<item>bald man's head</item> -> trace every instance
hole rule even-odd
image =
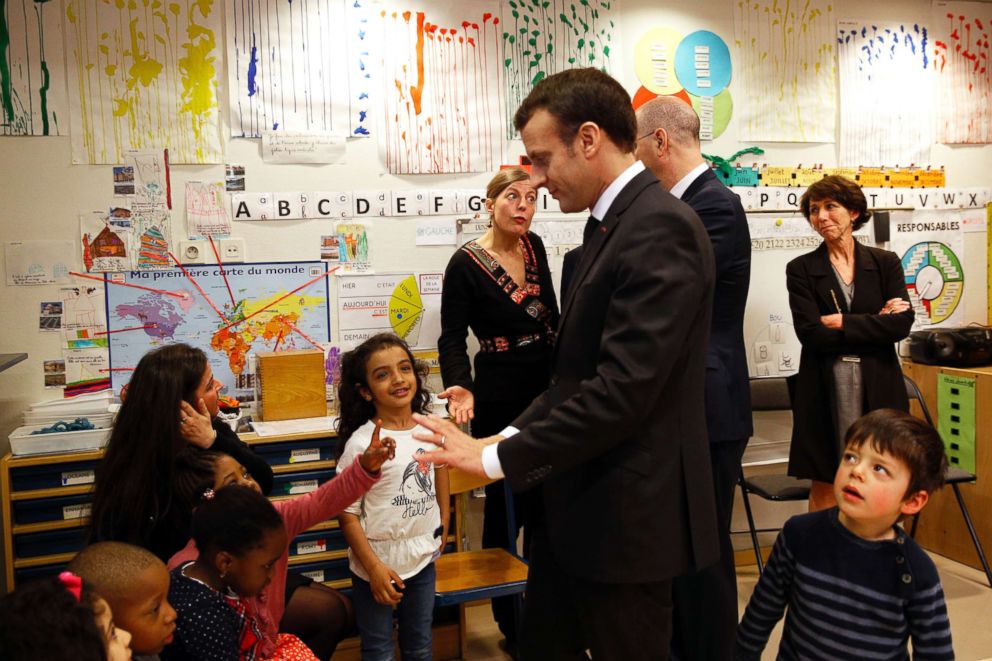
[[[694,109],[688,104],[676,97],[668,96],[659,96],[644,104],[637,110],[638,135],[644,135],[654,131],[659,128],[665,129],[670,140],[680,146],[687,147],[699,145],[700,121]]]

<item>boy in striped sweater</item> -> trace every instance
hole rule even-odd
[[[896,523],[901,517],[919,512],[928,501],[929,493],[943,485],[947,462],[940,437],[930,425],[901,411],[880,408],[858,419],[847,432],[845,450],[833,484],[839,507],[790,518],[779,535],[766,568],[755,589],[739,626],[736,659],[759,659],[773,627],[787,610],[777,659],[909,659],[907,643],[911,638],[914,660],[954,659],[945,601],[936,567],[923,550]]]

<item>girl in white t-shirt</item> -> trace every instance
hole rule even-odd
[[[388,661],[393,659],[393,609],[398,617],[401,658],[405,661],[430,661],[432,648],[431,629],[435,588],[434,560],[441,554],[446,536],[450,505],[447,470],[415,461],[414,456],[432,449],[433,445],[413,439],[414,430],[430,433],[412,420],[412,413],[428,413],[429,396],[423,382],[427,370],[418,365],[408,346],[396,335],[385,333],[373,336],[342,357],[338,394],[340,405],[338,432],[344,449],[336,468],[343,472],[380,433],[396,441],[396,460],[383,464],[381,480],[339,516],[340,526],[349,546],[349,562],[353,585],[352,598],[360,637],[363,661]]]

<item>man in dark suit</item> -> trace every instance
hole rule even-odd
[[[701,155],[699,137],[700,121],[691,106],[674,97],[657,97],[637,109],[638,139],[635,155],[657,176],[664,188],[691,206],[703,222],[715,254],[716,280],[706,364],[706,416],[720,537],[720,562],[709,568],[676,579],[672,587],[675,610],[672,655],[682,659],[723,661],[732,658],[738,619],[737,588],[730,528],[734,494],[744,450],[753,430],[746,353],[743,336],[744,311],[749,289],[751,246],[748,225],[739,197],[718,180]]]
[[[563,304],[549,388],[504,433],[477,442],[448,421],[418,415],[416,419],[434,432],[414,434],[441,446],[425,458],[490,477],[504,477],[518,492],[542,484],[541,519],[534,531],[520,652],[525,660],[581,659],[589,648],[594,659],[633,661],[668,658],[671,632],[671,579],[716,562],[718,549],[704,410],[704,375],[714,273],[712,250],[704,228],[690,208],[666,192],[634,156],[636,122],[628,95],[616,81],[594,68],[560,72],[539,82],[517,110],[515,122],[532,163],[532,184],[547,187],[566,213],[592,209],[582,254]]]

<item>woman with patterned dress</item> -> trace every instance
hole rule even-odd
[[[540,238],[529,230],[534,213],[537,194],[524,170],[512,169],[499,172],[488,185],[486,207],[490,215],[490,228],[483,236],[460,247],[451,258],[445,272],[442,300],[442,332],[437,345],[445,390],[438,396],[448,400],[449,413],[458,424],[471,421],[471,435],[480,438],[501,432],[548,386],[553,343],[559,314],[545,248]],[[506,547],[508,543],[503,483],[487,485],[482,547]],[[511,598],[493,599],[494,616],[511,649],[516,642]],[[474,380],[466,344],[469,328],[478,340]],[[525,497],[514,499],[518,527],[526,517]]]

